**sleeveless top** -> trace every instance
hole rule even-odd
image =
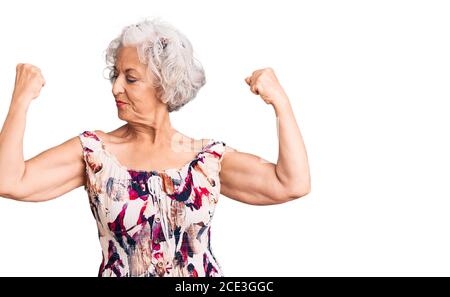
[[[211,139],[192,160],[181,168],[156,171],[133,170],[125,167],[105,148],[104,143],[94,131],[84,131],[78,135],[83,149],[83,156],[86,166],[86,183],[84,187],[88,195],[91,211],[97,223],[98,234],[102,252],[102,259],[97,276],[111,276],[115,277],[132,276],[175,276],[205,277],[225,276],[211,249],[211,222],[220,193],[220,182],[219,177],[220,165],[226,145],[224,142]]]

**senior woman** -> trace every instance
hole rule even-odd
[[[276,165],[255,155],[238,151],[216,139],[194,139],[175,129],[171,124],[169,114],[178,110],[195,97],[198,91],[206,82],[202,67],[193,56],[193,49],[189,41],[179,30],[158,19],[146,19],[122,29],[121,34],[110,43],[106,51],[106,58],[119,118],[127,123],[109,133],[98,130],[86,131],[25,161],[23,157],[23,139],[27,110],[32,100],[38,97],[45,80],[39,68],[30,64],[18,64],[16,68],[16,80],[9,110],[0,134],[0,196],[20,201],[37,202],[53,199],[81,186],[87,191],[92,212],[96,220],[103,255],[98,276],[223,276],[223,272],[210,247],[210,230],[212,217],[220,194],[241,202],[253,205],[268,205],[284,203],[306,195],[310,190],[309,166],[303,141],[287,96],[271,68],[257,70],[245,79],[252,93],[260,96],[264,102],[273,106],[278,122],[279,154]]]

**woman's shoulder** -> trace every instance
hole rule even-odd
[[[85,151],[93,151],[100,146],[101,141],[96,132],[96,130],[86,130],[78,134],[78,137]]]
[[[102,130],[94,130],[95,133],[103,140],[109,142],[116,140],[121,137],[118,136],[121,134],[121,130],[123,129],[123,126],[108,132],[106,132]]]
[[[116,143],[121,143],[120,130],[123,127],[120,127],[110,132],[106,132],[102,130],[94,130],[90,131],[92,134],[96,136],[99,141],[105,143],[107,146],[107,144]]]
[[[227,145],[226,142],[213,138],[215,139],[208,139],[206,140],[206,144],[203,149],[202,151],[213,158],[219,161],[221,161],[223,158],[226,152],[236,151],[235,149]]]

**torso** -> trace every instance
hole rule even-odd
[[[107,134],[101,131],[85,131],[79,135],[82,144],[87,178],[85,189],[88,194],[90,207],[97,224],[99,240],[102,250],[102,261],[99,268],[99,276],[139,276],[143,277],[164,276],[224,276],[223,272],[212,251],[210,241],[211,234],[210,227],[220,195],[220,160],[225,148],[225,142],[212,140],[200,151],[195,159],[191,160],[194,153],[170,152],[170,147],[163,150],[144,150],[139,145],[126,143],[124,135],[117,132],[120,128]],[[126,165],[140,169],[145,169],[145,173],[121,167],[116,157],[110,156],[108,152],[117,154]],[[177,167],[182,162],[187,163],[181,170],[169,170],[165,172],[146,172],[150,169],[164,169]],[[138,163],[133,157],[143,162],[139,167],[133,165]],[[133,160],[133,163],[125,163],[128,160]],[[134,156],[126,155],[134,152]],[[170,155],[157,156],[166,153]]]
[[[195,157],[197,153],[208,141],[208,139],[202,139],[198,140],[184,136],[183,143],[172,147],[168,144],[158,147],[137,143],[131,143],[124,140],[123,135],[125,125],[115,130],[107,133],[100,130],[94,130],[103,142],[106,150],[115,156],[122,165],[130,169],[142,170],[147,171],[154,170],[161,171],[167,169],[173,169],[180,168]]]

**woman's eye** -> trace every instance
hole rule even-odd
[[[110,80],[113,81],[119,76],[116,74],[114,74],[110,76]],[[137,81],[129,78],[127,78],[127,82],[132,83],[136,82]]]

